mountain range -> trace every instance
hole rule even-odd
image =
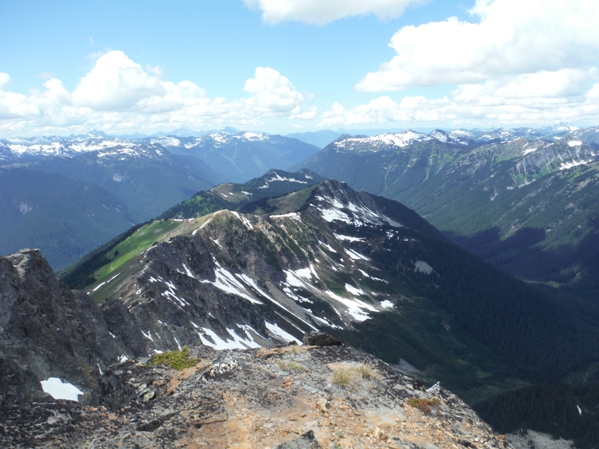
[[[61,147],[53,141],[37,152],[0,147],[4,159],[0,179],[10,194],[2,197],[7,233],[30,228],[54,212],[62,221],[49,221],[47,239],[58,239],[52,232],[65,228],[64,236],[84,237],[114,224],[114,238],[60,273],[61,285],[38,250],[24,250],[0,260],[3,301],[0,326],[0,375],[3,384],[2,405],[44,400],[41,380],[59,378],[84,391],[86,404],[101,405],[128,419],[140,420],[139,432],[168,432],[169,410],[164,391],[146,382],[171,382],[132,365],[112,369],[110,365],[127,359],[146,360],[164,354],[182,354],[191,349],[194,356],[230,363],[227,351],[257,351],[262,347],[305,341],[311,333],[324,331],[354,348],[381,358],[393,372],[413,375],[430,385],[438,381],[455,391],[503,433],[528,427],[576,440],[577,447],[590,448],[599,443],[599,422],[593,405],[599,379],[599,342],[597,292],[598,213],[595,199],[599,153],[594,128],[580,129],[562,125],[543,129],[408,132],[370,136],[343,136],[293,167],[308,167],[296,172],[275,169],[244,183],[227,182],[211,187],[224,179],[199,157],[202,137],[154,137],[86,151],[75,145]],[[219,156],[217,135],[210,136],[211,154],[228,160],[234,169],[240,153],[258,155],[243,139],[261,141],[258,134],[239,133],[222,137],[224,150]],[[138,204],[154,196],[160,204],[146,222],[134,215],[147,209]],[[161,199],[160,181],[168,191],[176,184],[184,195],[174,202]],[[75,422],[81,409],[69,408],[59,412]],[[184,189],[195,174],[204,187]],[[110,140],[105,136],[79,136],[94,142]],[[18,421],[12,411],[6,413],[12,430]],[[124,406],[147,411],[127,415]],[[38,203],[26,196],[32,191],[41,197]],[[138,397],[123,382],[141,390]],[[41,415],[55,414],[40,406]]]
[[[54,268],[61,269],[131,226],[155,217],[174,205],[225,180],[248,179],[255,173],[263,174],[268,168],[291,165],[314,153],[317,148],[292,139],[264,134],[223,132],[198,138],[158,137],[130,140],[108,136],[100,131],[81,136],[21,138],[0,140],[0,167],[6,187],[0,208],[0,229],[6,230],[7,236],[12,236],[10,229],[16,230],[15,237],[7,238],[0,244],[0,254],[7,254],[20,248],[32,246],[41,248]],[[15,195],[7,183],[20,176],[28,180],[27,187]],[[26,216],[19,210],[21,204],[35,212]],[[83,201],[77,192],[85,188],[87,200]],[[79,213],[82,207],[88,208],[85,216]],[[107,203],[118,203],[118,210]],[[53,177],[46,176],[40,172],[57,175]],[[101,206],[107,211],[97,212]],[[72,181],[82,182],[81,187]]]
[[[594,200],[598,180],[599,151],[592,139],[598,134],[596,127],[583,130],[557,127],[552,134],[543,134],[538,130],[499,130],[491,133],[434,131],[428,134],[410,132],[369,137],[344,137],[334,142],[301,165],[320,174],[347,182],[350,186],[400,201],[411,207],[458,243],[484,259],[522,278],[546,283],[551,282],[596,291],[596,270],[597,236],[599,211]]]

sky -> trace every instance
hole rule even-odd
[[[565,123],[581,126],[599,125],[599,3],[595,0],[127,0],[63,0],[56,2],[37,0],[0,0],[0,16],[3,28],[0,40],[0,137],[77,134],[97,130],[113,134],[168,132],[182,128],[198,131],[227,128],[283,134],[323,130],[466,128],[541,126]]]

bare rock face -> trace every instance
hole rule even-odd
[[[132,350],[108,330],[103,312],[85,294],[74,292],[59,282],[51,268],[37,249],[26,249],[6,257],[0,257],[0,383],[2,387],[0,395],[0,405],[36,400],[46,397],[41,388],[40,381],[53,377],[64,379],[84,390],[94,390],[101,372],[110,364],[117,362],[119,355],[125,353],[138,353],[134,344]],[[125,310],[121,317],[127,314]]]
[[[439,386],[424,391],[414,388],[412,379],[398,373],[378,359],[343,346],[323,346],[291,345],[251,350],[215,351],[206,347],[190,348],[191,356],[200,359],[195,366],[177,371],[165,365],[148,365],[131,360],[111,367],[102,376],[96,394],[100,406],[92,407],[69,401],[34,402],[20,407],[7,405],[0,412],[0,446],[19,448],[39,447],[164,448],[232,448],[239,449],[276,448],[280,449],[353,448],[512,448],[503,438],[495,434],[473,411],[454,395]]]
[[[305,334],[303,339],[303,343],[307,345],[316,346],[339,346],[343,343],[338,339],[330,335],[323,332],[310,332],[312,333]]]

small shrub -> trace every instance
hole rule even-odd
[[[202,360],[198,358],[192,358],[189,356],[189,352],[188,348],[183,348],[182,350],[174,351],[167,351],[159,354],[155,354],[152,358],[151,363],[152,365],[156,365],[161,363],[165,363],[170,367],[176,370],[181,370],[192,367],[199,363]]]
[[[356,381],[361,379],[372,380],[378,380],[382,377],[379,371],[369,365],[361,364],[354,367],[342,368],[334,372],[332,378],[332,383],[342,388],[354,385]]]
[[[344,368],[334,372],[332,378],[332,383],[342,388],[344,388],[352,384],[355,380],[356,375],[353,369],[349,368]]]
[[[280,360],[276,361],[277,364],[281,370],[293,371],[308,372],[308,368],[305,366],[297,362],[289,360]]]
[[[382,377],[379,371],[371,366],[366,364],[361,364],[355,369],[359,377],[369,380],[378,380]]]
[[[440,401],[437,399],[410,398],[408,401],[408,405],[412,406],[412,407],[416,408],[426,415],[430,413],[433,407],[440,405]]]

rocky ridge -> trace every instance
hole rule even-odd
[[[191,355],[201,359],[195,366],[179,371],[162,364],[154,366],[132,360],[109,367],[100,379],[96,406],[85,406],[69,400],[34,402],[19,408],[14,406],[3,408],[0,421],[0,443],[8,447],[179,448],[278,448],[282,449],[333,448],[507,448],[512,447],[484,423],[457,397],[438,385],[427,389],[419,382],[398,373],[378,359],[343,346],[292,345],[250,350],[215,351],[205,347],[191,348]]]

